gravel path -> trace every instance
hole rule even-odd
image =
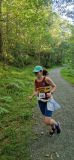
[[[56,135],[56,133],[53,137],[49,137],[48,132],[48,127],[43,124],[42,120],[42,116],[37,106],[34,110],[33,120],[34,118],[33,133],[33,139],[31,144],[31,148],[30,148],[32,160],[74,160],[74,107],[73,109],[74,105],[73,101],[74,99],[74,89],[72,85],[68,83],[61,77],[60,72],[60,68],[57,69],[55,69],[50,72],[50,76],[57,86],[57,89],[54,95],[54,98],[61,104],[62,108],[54,114],[54,117],[55,119],[60,121],[62,129],[62,131],[60,135]]]

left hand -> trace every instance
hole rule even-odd
[[[52,94],[50,93],[52,92],[48,93],[47,92],[47,97],[50,98]]]

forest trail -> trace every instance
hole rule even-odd
[[[50,76],[57,86],[57,89],[54,95],[55,100],[61,104],[62,108],[54,114],[54,118],[58,121],[59,120],[61,124],[62,131],[60,135],[56,135],[56,134],[52,137],[51,138],[48,134],[48,127],[45,126],[42,121],[42,116],[38,108],[38,106],[35,107],[34,112],[33,119],[34,117],[35,123],[33,126],[33,140],[30,147],[31,156],[32,160],[74,160],[74,124],[74,89],[72,85],[67,82],[61,77],[60,72],[61,68],[56,68],[58,69],[53,69],[49,74]]]

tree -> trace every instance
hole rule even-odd
[[[5,63],[10,63],[14,64],[18,66],[23,66],[32,63],[40,63],[46,66],[57,64],[61,64],[63,60],[66,56],[66,52],[65,51],[66,45],[64,45],[68,40],[70,36],[68,31],[67,29],[69,26],[66,22],[62,21],[56,14],[52,13],[52,10],[51,1],[45,0],[32,0],[28,1],[24,0],[3,0],[1,4],[2,4],[2,10],[1,15],[2,19],[1,23],[2,27],[1,26],[2,30],[0,33],[1,37],[0,38],[2,43],[1,44],[1,48],[2,56],[4,59]]]
[[[3,46],[2,37],[2,0],[0,0],[0,60],[2,56],[2,44]]]

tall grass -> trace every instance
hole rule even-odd
[[[0,136],[0,160],[18,160],[16,159],[23,160],[29,160],[30,158],[30,154],[29,150],[31,134],[31,127],[33,122],[32,117],[32,111],[35,105],[35,101],[33,100],[30,104],[28,97],[31,93],[33,89],[33,85],[34,77],[32,73],[32,69],[28,67],[29,68],[24,68],[22,69],[6,66],[0,63]]]
[[[69,82],[73,84],[74,84],[74,68],[73,68],[69,66],[61,70],[61,73],[64,78]]]

